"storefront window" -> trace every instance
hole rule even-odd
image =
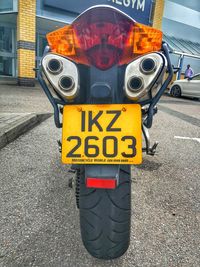
[[[12,57],[4,57],[0,56],[0,75],[7,76],[13,76],[12,71],[13,73],[13,61]]]
[[[37,52],[36,57],[36,65],[38,68],[39,64],[39,63],[43,55],[44,50],[47,44],[48,44],[47,42],[46,35],[41,33],[38,33],[37,36],[37,47],[36,52],[37,50],[36,54]]]
[[[13,48],[12,47],[12,28],[2,27],[0,25],[0,51],[3,52],[8,52],[12,53]]]
[[[13,9],[13,0],[1,0],[0,3],[0,12],[12,11]]]
[[[15,41],[16,37],[15,36],[15,29],[11,27],[1,26],[0,27],[0,75],[5,76],[15,76],[16,74],[16,60]]]
[[[43,35],[39,34],[38,40],[39,38],[38,43],[39,47],[38,48],[38,56],[41,57],[42,57],[44,50],[47,44],[47,40],[45,35]]]

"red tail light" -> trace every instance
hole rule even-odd
[[[131,61],[134,57],[149,52],[161,50],[162,38],[162,32],[147,26],[137,23],[125,14],[111,7],[105,6],[99,6],[90,9],[80,15],[73,23],[58,30],[47,34],[47,40],[53,52],[66,56],[78,63],[89,65],[93,65],[102,70],[110,69],[114,64],[125,64]]]

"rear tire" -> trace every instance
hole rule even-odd
[[[181,89],[179,85],[174,85],[171,90],[171,95],[175,97],[181,97]]]
[[[94,257],[107,260],[116,258],[121,256],[125,253],[129,246],[130,238],[130,229],[131,207],[131,186],[130,165],[120,166],[119,184],[117,188],[113,190],[86,188],[84,174],[83,172],[80,181],[80,196],[79,200],[80,210],[80,223],[82,239],[84,245],[88,252]]]

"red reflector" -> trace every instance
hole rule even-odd
[[[87,178],[86,181],[86,186],[89,188],[98,188],[111,189],[115,189],[116,187],[116,181],[115,179],[111,179],[95,178]]]

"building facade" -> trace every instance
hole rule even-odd
[[[200,0],[187,1],[189,0],[165,0],[164,14],[162,20],[162,28],[164,35],[164,39],[169,45],[172,52],[171,55],[171,60],[173,65],[180,68],[180,69],[176,76],[177,79],[184,77],[183,73],[189,63],[190,64],[195,74],[200,73]]]
[[[36,74],[34,70],[38,65],[39,61],[42,57],[43,51],[47,43],[46,38],[47,33],[72,22],[78,14],[92,5],[103,4],[111,5],[120,9],[134,18],[139,22],[161,29],[164,22],[164,30],[166,30],[166,20],[169,19],[165,9],[165,14],[163,18],[165,2],[171,2],[167,0],[83,0],[66,0],[68,1],[59,0],[0,0],[0,78],[5,77],[12,77],[16,78],[19,85],[25,85],[34,86]]]

